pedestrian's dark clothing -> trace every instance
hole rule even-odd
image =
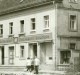
[[[35,74],[38,74],[38,67],[40,66],[35,66]]]
[[[27,60],[27,71],[31,71],[31,59],[29,57]]]
[[[34,69],[34,62],[32,58],[31,65],[31,71],[35,70]]]
[[[27,66],[27,71],[30,71],[31,66]]]
[[[35,74],[38,74],[38,70],[40,62],[38,58],[35,58],[34,62],[35,66]]]

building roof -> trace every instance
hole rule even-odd
[[[30,8],[33,7],[42,5],[50,3],[55,0],[0,0],[0,15],[1,15],[12,12],[17,11],[24,9]]]

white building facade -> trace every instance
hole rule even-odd
[[[55,60],[56,60],[55,55],[56,51],[55,46],[55,21],[56,23],[55,18],[55,13],[56,13],[54,5],[47,5],[45,6],[44,6],[36,8],[24,10],[22,10],[18,12],[12,13],[7,14],[9,15],[4,15],[0,17],[0,32],[1,34],[0,39],[1,37],[0,42],[0,65],[5,67],[8,66],[12,66],[10,67],[15,66],[15,67],[18,66],[26,66],[27,58],[29,57],[34,59],[36,55],[40,60],[40,63],[43,64],[52,64],[54,67],[56,63]],[[55,70],[55,67],[54,68]]]

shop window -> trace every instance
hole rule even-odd
[[[31,18],[31,30],[35,30],[36,27],[35,18]]]
[[[0,35],[4,34],[3,33],[3,25],[0,25]]]
[[[9,23],[9,33],[12,34],[13,34],[13,22]]]
[[[70,31],[77,31],[77,22],[76,15],[70,15]]]
[[[61,59],[60,60],[60,64],[69,64],[70,62],[71,52],[69,51],[60,51],[60,55]]]
[[[20,46],[20,58],[24,58],[24,46]]]
[[[48,28],[49,28],[49,15],[45,16],[44,17],[44,24],[45,26],[43,27]]]
[[[20,33],[23,33],[24,31],[24,20],[21,20],[20,23]]]
[[[76,49],[76,44],[74,43],[70,43],[70,49]]]

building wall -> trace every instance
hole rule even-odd
[[[36,8],[26,10],[10,14],[4,15],[5,16],[0,16],[0,24],[3,24],[3,37],[0,39],[3,39],[8,38],[9,34],[9,23],[12,22],[13,22],[13,31],[14,37],[19,37],[20,31],[20,20],[24,20],[24,28],[25,28],[24,30],[25,36],[33,35],[32,36],[39,34],[43,34],[50,33],[52,34],[52,39],[51,43],[54,42],[55,42],[55,12],[54,5],[50,5],[48,6],[44,6]],[[10,44],[12,43],[5,44],[3,43],[4,48],[5,52],[5,57],[4,55],[5,59],[4,59],[5,61],[5,65],[9,65],[9,47],[14,46],[14,65],[21,66],[25,66],[26,64],[27,57],[30,55],[28,55],[29,47],[29,42],[32,43],[30,42],[35,43],[35,39],[33,42],[32,41],[26,42],[20,42],[15,44],[15,43]],[[55,62],[55,49],[55,45],[52,44],[52,45],[46,45],[47,49],[46,47],[46,55],[47,53],[48,57],[45,57],[47,64],[48,62],[48,60],[50,63],[54,63]],[[33,34],[29,33],[31,32],[31,26],[30,28],[31,24],[30,22],[31,18],[35,18],[36,20],[36,32]],[[48,31],[43,31],[45,30],[44,27],[44,16],[47,16],[45,15],[49,15],[49,24],[50,26]],[[20,46],[24,46],[25,48],[25,53],[24,51],[25,55],[24,53],[25,57],[24,58],[20,58]],[[49,58],[51,55],[50,55],[53,51],[54,52],[52,58],[51,58],[54,62],[50,61],[49,61],[48,56]],[[41,41],[43,41],[42,39]],[[52,49],[51,47],[52,46]],[[49,49],[50,48],[50,51]],[[49,51],[49,54],[48,53]]]

